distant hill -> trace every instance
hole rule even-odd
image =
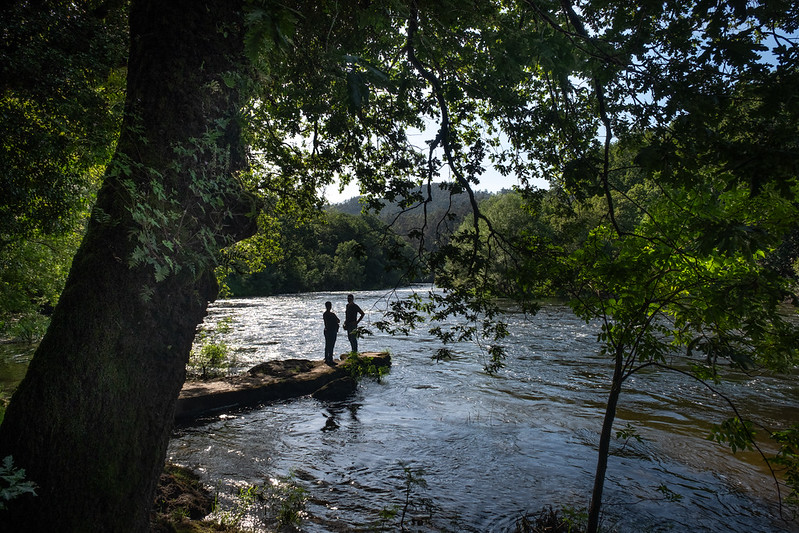
[[[358,195],[358,197],[351,198],[343,202],[332,204],[327,209],[340,212],[351,215],[357,215],[361,214],[362,206],[360,202],[362,197]]]
[[[426,218],[421,202],[416,202],[403,212],[398,203],[403,199],[393,202],[385,202],[386,206],[378,213],[371,212],[386,224],[391,226],[396,233],[411,242],[414,246],[418,245],[420,236],[424,236],[426,249],[433,249],[449,241],[450,235],[459,227],[465,216],[472,212],[468,194],[451,194],[449,190],[442,190],[441,184],[435,182],[431,188],[431,196],[426,205]],[[328,209],[354,215],[360,214],[363,208],[362,197],[356,197],[343,202],[331,205]],[[475,197],[478,203],[494,195],[486,191],[475,191]],[[419,192],[427,198],[427,187]]]

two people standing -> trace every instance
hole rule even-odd
[[[323,314],[325,343],[325,362],[328,364],[335,364],[333,358],[333,352],[340,322],[339,318],[332,311],[332,303],[328,301],[325,304],[326,310]],[[345,313],[344,330],[347,332],[353,353],[358,351],[358,341],[356,329],[359,323],[365,315],[364,311],[354,302],[354,295],[350,294],[346,297],[348,302],[345,309]]]

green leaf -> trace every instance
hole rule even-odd
[[[748,421],[743,421],[736,417],[726,420],[718,425],[714,425],[708,439],[720,443],[724,443],[728,444],[734,453],[740,450],[754,450],[753,446],[755,435],[752,422]]]

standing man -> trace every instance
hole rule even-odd
[[[358,342],[356,330],[357,326],[365,314],[361,308],[356,304],[354,302],[354,296],[350,293],[347,297],[348,302],[346,306],[344,328],[347,333],[353,352],[358,353]]]
[[[331,366],[335,365],[333,357],[333,352],[339,327],[340,321],[336,314],[332,312],[332,303],[328,300],[325,304],[326,310],[323,314],[324,327],[325,349],[324,359],[327,364]]]

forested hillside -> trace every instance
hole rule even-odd
[[[412,259],[420,245],[430,252],[448,243],[452,234],[473,210],[466,195],[452,196],[435,182],[429,189],[421,189],[415,194],[391,202],[383,200],[384,207],[378,211],[369,207],[360,196],[329,207],[320,215],[309,222],[298,222],[289,216],[279,217],[271,228],[271,246],[244,242],[228,252],[227,268],[218,270],[232,296],[264,296],[273,294],[327,290],[362,290],[392,287],[416,281],[432,280],[429,272],[411,268]],[[487,192],[477,192],[474,197],[481,202],[493,196]]]
[[[410,195],[401,197],[394,201],[380,200],[383,207],[378,211],[365,202],[363,197],[355,197],[344,202],[332,205],[329,209],[354,215],[359,214],[365,209],[370,212],[374,212],[378,219],[387,225],[398,235],[406,239],[414,248],[418,248],[421,241],[426,251],[436,250],[442,245],[448,243],[452,232],[456,230],[467,216],[473,212],[468,196],[464,194],[451,195],[445,183],[432,183],[430,187],[425,186],[417,189]],[[474,197],[478,203],[490,197],[491,193],[484,191],[474,191]]]
[[[378,219],[368,214],[351,215],[331,210],[308,222],[299,223],[287,217],[281,217],[276,222],[280,229],[274,232],[271,253],[262,246],[256,246],[249,251],[243,246],[230,250],[227,269],[220,269],[232,296],[262,296],[282,293],[305,292],[324,290],[346,290],[350,291],[390,287],[411,282],[403,266],[414,251]]]

